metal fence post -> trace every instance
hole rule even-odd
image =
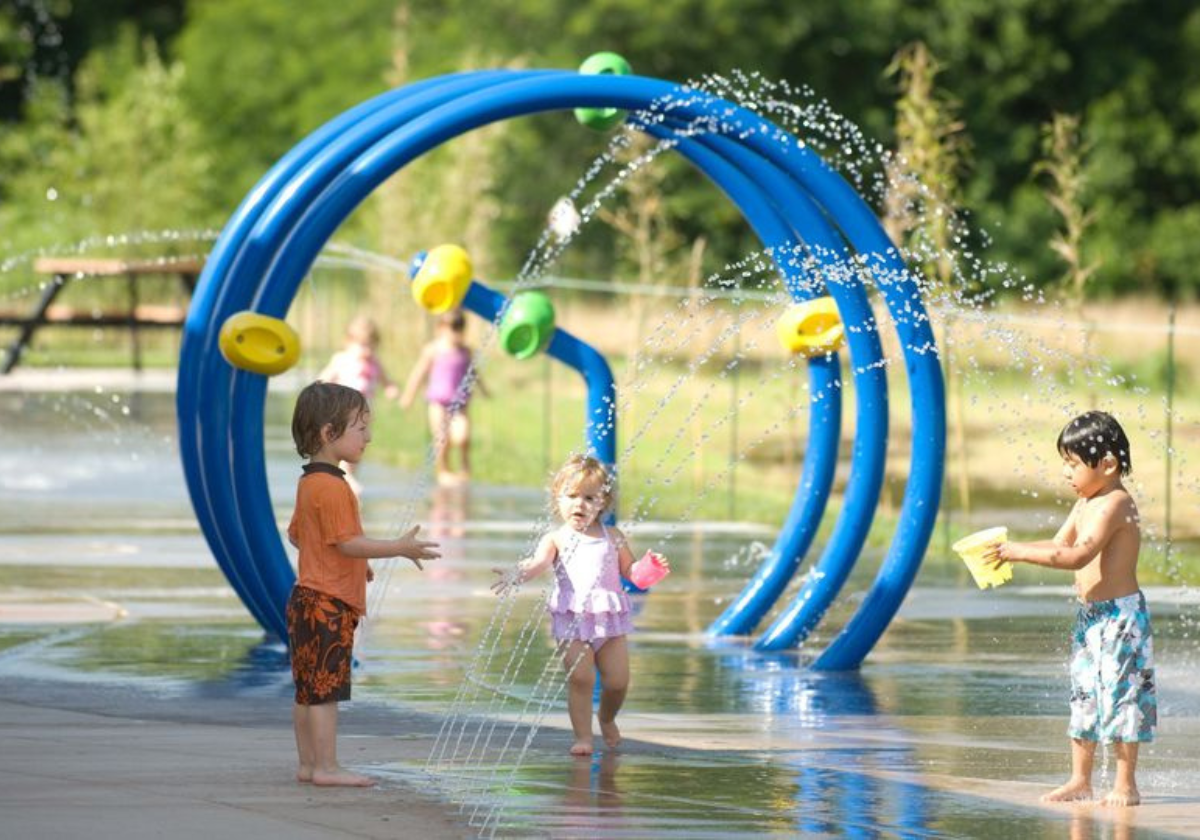
[[[1174,358],[1176,307],[1173,300],[1168,311],[1166,382],[1166,443],[1165,484],[1165,559],[1169,563],[1171,551],[1171,544],[1173,425],[1173,399],[1176,375]]]

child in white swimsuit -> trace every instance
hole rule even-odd
[[[381,336],[378,328],[373,320],[365,316],[358,316],[347,325],[343,349],[333,355],[318,375],[319,381],[343,385],[357,390],[371,403],[374,399],[377,391],[381,388],[388,399],[398,399],[401,390],[389,377],[378,354]],[[352,462],[344,462],[339,466],[345,473],[345,479],[357,495],[361,492],[361,486],[355,474],[356,464]]]

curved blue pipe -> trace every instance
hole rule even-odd
[[[200,373],[213,354],[213,345],[221,322],[216,315],[221,297],[229,290],[224,278],[242,243],[242,234],[278,192],[284,182],[330,139],[379,107],[395,93],[379,96],[337,117],[296,146],[265,175],[236,210],[212,250],[194,292],[184,325],[176,392],[181,459],[188,488],[201,529],[225,577],[261,626],[283,638],[287,629],[274,619],[270,600],[257,573],[257,564],[236,561],[246,553],[235,550],[235,545],[245,543],[240,515],[230,518],[221,480],[208,481],[227,447],[204,449],[199,421],[199,405],[207,402],[220,411],[228,404],[211,392],[211,382]],[[209,420],[220,431],[228,428],[228,413]],[[432,86],[432,81],[415,87]]]
[[[596,349],[567,331],[557,327],[545,352],[580,373],[584,380],[587,393],[585,421],[585,432],[591,454],[610,468],[616,465],[616,390],[610,366]],[[469,287],[462,306],[491,322],[496,322],[509,300],[504,295],[474,280]]]
[[[776,542],[738,598],[710,625],[708,632],[715,635],[750,633],[791,581],[817,532],[831,490],[836,469],[841,420],[840,365],[837,353],[808,360],[811,394],[827,395],[812,402],[809,418],[808,446],[793,503]],[[771,254],[794,301],[814,298],[813,283],[804,283],[795,259],[797,235],[803,235],[770,198],[771,194],[730,160],[737,145],[720,142],[719,136],[677,139],[677,149],[734,201]],[[645,130],[662,140],[672,136],[667,128],[652,126]],[[775,184],[787,181],[787,177],[775,170]]]
[[[724,137],[715,136],[702,138],[749,176],[749,188],[771,193],[795,231],[810,246],[807,253],[825,279],[825,290],[836,300],[846,331],[854,373],[857,408],[856,437],[843,507],[826,549],[788,608],[757,643],[760,649],[775,650],[793,646],[817,624],[844,584],[859,555],[877,505],[886,467],[887,387],[880,344],[870,304],[860,283],[847,281],[848,264],[844,243],[818,208],[786,173]],[[776,544],[741,594],[708,629],[713,635],[749,633],[773,605],[796,572],[820,524],[836,465],[837,423],[817,425],[823,419],[815,404],[804,474],[793,505]],[[823,387],[840,388],[840,379],[824,383],[815,370],[811,393],[824,393]],[[808,467],[814,464],[824,484],[806,485]],[[817,405],[840,413],[840,402],[833,396]],[[711,177],[721,169],[706,157],[702,167]],[[791,286],[794,299],[810,296],[803,288]],[[686,141],[680,144],[680,152],[686,153]]]
[[[750,113],[715,98],[638,77],[583,77],[572,74],[549,73],[537,78],[517,72],[515,81],[496,84],[485,93],[467,94],[410,122],[364,153],[324,191],[315,209],[306,207],[303,220],[288,232],[272,231],[266,238],[274,247],[276,256],[269,275],[261,279],[259,303],[265,307],[271,296],[290,300],[298,283],[340,217],[349,211],[338,203],[355,205],[364,195],[354,195],[385,171],[383,177],[443,140],[486,122],[535,111],[578,106],[635,109],[676,92],[689,98],[681,110],[685,116],[706,114],[711,118],[749,127],[740,136],[744,143],[792,175],[841,226],[858,251],[890,273],[884,295],[895,318],[902,318],[906,310],[924,315],[914,284],[888,246],[871,252],[870,246],[883,237],[876,220],[868,213],[869,223],[853,215],[867,208],[846,184],[806,148],[778,143],[780,132]],[[869,649],[881,619],[884,628],[894,612],[896,586],[916,570],[936,512],[936,494],[930,511],[908,501],[925,489],[925,481],[910,485],[905,504],[916,517],[903,523],[876,584],[883,587],[875,615],[842,632]],[[915,371],[925,378],[914,380],[914,409],[919,411],[918,388],[928,380],[938,387],[935,396],[941,397],[940,371],[920,358],[921,351],[906,343],[904,348],[911,377]],[[944,416],[913,423],[921,428],[914,449],[914,463],[931,448],[944,447]],[[839,668],[845,657],[834,656],[818,659]],[[931,331],[917,323],[914,334],[919,338]],[[941,471],[941,451],[928,471]],[[933,347],[931,339],[924,352]]]
[[[282,546],[271,508],[261,440],[262,398],[266,388],[258,376],[228,367],[216,349],[216,338],[225,319],[236,312],[253,306],[256,278],[273,254],[271,243],[255,235],[265,222],[283,225],[288,215],[302,209],[304,191],[320,190],[338,172],[349,154],[329,160],[348,137],[366,145],[388,130],[397,113],[413,116],[468,89],[478,89],[507,74],[496,71],[478,74],[460,74],[424,82],[374,98],[325,125],[286,155],[249,195],[225,229],[206,265],[188,318],[181,355],[177,404],[181,427],[181,455],[200,523],[223,571],[261,626],[278,636],[286,637],[284,607],[294,576]],[[231,414],[230,406],[238,406],[238,415]],[[196,327],[203,317],[205,328]]]
[[[234,545],[245,540],[241,532],[241,516],[228,517],[228,508],[221,496],[222,482],[210,480],[209,466],[216,466],[227,446],[205,451],[200,434],[198,407],[202,402],[223,403],[208,387],[209,381],[201,376],[201,368],[212,354],[212,346],[221,322],[215,318],[219,300],[226,291],[225,275],[241,244],[241,233],[258,216],[288,178],[328,141],[396,95],[392,92],[373,99],[336,118],[293,148],[253,189],[232,216],[210,254],[195,291],[184,326],[176,397],[181,456],[186,480],[200,526],[223,573],[253,616],[266,629],[283,638],[287,629],[274,619],[270,600],[257,574],[257,564],[238,563]],[[434,84],[429,82],[409,88],[409,94]],[[219,429],[228,427],[217,418],[214,423]]]
[[[917,572],[935,522],[944,465],[945,428],[944,391],[934,338],[915,278],[909,272],[869,208],[847,183],[813,155],[810,162],[807,149],[770,148],[752,129],[743,133],[744,142],[789,172],[811,194],[838,225],[854,247],[864,271],[872,273],[899,333],[909,379],[914,428],[911,470],[896,534],[868,596],[835,640],[812,665],[818,670],[846,670],[857,667],[889,624]]]
[[[753,175],[757,187],[771,190],[792,224],[809,246],[808,257],[819,264],[826,290],[835,300],[844,325],[854,372],[856,403],[856,431],[843,505],[824,552],[803,581],[791,604],[777,617],[755,646],[761,650],[779,650],[799,645],[815,627],[846,582],[860,554],[877,507],[885,475],[888,421],[887,379],[874,314],[861,283],[857,280],[844,242],[815,203],[790,178],[768,162],[724,138],[712,138],[721,141],[725,155]],[[733,607],[744,607],[743,625],[760,620],[791,577],[801,558],[797,556],[786,577],[777,571],[773,587],[757,590],[758,574]],[[795,528],[816,528],[819,522],[796,521]],[[798,539],[789,532],[790,518],[781,535],[781,539]]]

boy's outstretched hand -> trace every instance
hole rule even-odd
[[[397,540],[397,555],[407,557],[416,565],[418,569],[423,570],[422,560],[438,559],[442,555],[436,550],[439,546],[437,542],[418,539],[417,535],[420,525],[415,525]]]

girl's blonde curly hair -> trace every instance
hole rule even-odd
[[[586,481],[593,480],[600,486],[603,494],[603,507],[601,513],[607,513],[613,504],[615,493],[615,485],[613,477],[608,468],[596,458],[588,455],[578,454],[570,456],[553,476],[550,486],[551,505],[563,493],[573,491]]]

